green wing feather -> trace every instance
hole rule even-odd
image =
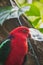
[[[0,65],[4,65],[5,62],[7,58],[9,53],[10,53],[10,39],[7,39],[1,43],[0,44]]]
[[[0,48],[2,48],[4,44],[5,45],[8,41],[9,43],[10,39],[7,39],[1,43],[0,44]]]

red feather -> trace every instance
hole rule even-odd
[[[19,27],[10,32],[9,36],[10,35],[14,36],[13,37],[11,40],[11,50],[5,63],[5,65],[22,65],[24,58],[28,51],[28,49],[27,38],[29,34],[29,29],[26,27],[22,26],[20,27]]]

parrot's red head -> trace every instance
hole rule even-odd
[[[28,28],[24,26],[19,26],[21,27],[18,27],[9,33],[12,35],[16,34],[20,34],[26,37],[29,37],[30,35],[29,31],[30,32],[29,28]]]

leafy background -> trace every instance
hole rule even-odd
[[[29,10],[24,13],[25,17],[28,19],[28,23],[30,21],[33,27],[37,29],[42,33],[43,33],[43,0],[13,0],[17,3],[15,4],[20,8],[27,6],[31,7],[30,8]],[[12,12],[13,7],[12,9],[12,6],[6,6],[8,7],[4,6],[6,7],[0,7],[0,23],[2,26],[3,21],[9,18],[12,18],[13,12],[15,11],[13,10]],[[6,4],[8,3],[4,2],[4,0],[3,1],[4,3],[3,4],[7,3]],[[8,4],[10,3],[7,4],[10,5],[12,3]],[[1,6],[3,6],[2,3]],[[13,17],[13,19],[14,18],[16,17]],[[7,0],[7,1],[8,1],[9,0]],[[17,15],[16,16],[17,18]]]
[[[30,21],[34,27],[35,28],[36,28],[43,33],[43,0],[29,0],[31,1],[27,0],[21,0],[23,1],[19,0],[15,0],[19,8],[20,6],[20,8],[26,6],[30,6],[30,10],[25,12],[24,14],[27,18],[29,21],[30,19]]]

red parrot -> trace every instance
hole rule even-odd
[[[10,32],[9,37],[6,40],[1,43],[0,43],[0,65],[24,65],[27,57],[27,53],[29,48],[31,53],[32,52],[32,54],[34,56],[37,65],[40,65],[40,64],[38,60],[36,53],[34,51],[33,47],[32,46],[30,41],[29,38],[32,38],[36,40],[43,41],[43,37],[40,37],[43,36],[40,32],[34,29],[31,28],[28,28],[24,26],[20,26],[20,27],[18,27]],[[28,41],[27,38],[28,38]],[[33,33],[33,32],[35,32]],[[35,33],[35,34],[34,34]],[[28,43],[27,43],[28,42]],[[29,47],[28,47],[29,46]]]
[[[11,39],[10,42],[10,47],[11,49],[9,54],[6,60],[4,65],[23,65],[23,63],[25,60],[28,50],[27,38],[29,37],[29,29],[28,28],[24,26],[19,26],[21,27],[18,27],[10,32],[9,37]]]

